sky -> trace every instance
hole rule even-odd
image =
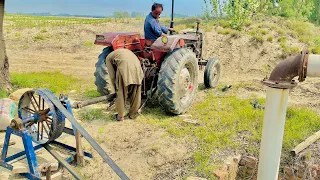
[[[49,12],[52,14],[66,13],[76,15],[97,15],[105,16],[112,15],[113,11],[142,12],[150,12],[151,6],[154,2],[161,3],[164,5],[164,9],[163,13],[169,15],[171,12],[171,0],[6,0],[5,9],[7,13],[40,13]],[[204,5],[204,0],[175,0],[175,13],[189,15],[197,15],[202,14],[202,8]]]

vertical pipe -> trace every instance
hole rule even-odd
[[[267,95],[264,118],[262,134],[261,146],[260,150],[258,172],[258,180],[278,180],[278,175],[280,160],[284,130],[284,128],[288,99],[289,89],[279,89],[275,88],[267,87]]]
[[[172,0],[172,6],[171,19],[170,28],[173,28],[174,24],[173,17],[174,19],[174,0]],[[174,34],[172,33],[174,32],[170,31],[170,35]]]
[[[307,70],[307,76],[310,77],[320,77],[320,55],[310,54],[308,59]]]

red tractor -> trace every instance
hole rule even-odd
[[[98,45],[107,46],[99,56],[99,60],[96,64],[95,78],[95,82],[98,92],[102,95],[108,95],[109,91],[108,87],[110,82],[105,62],[105,60],[109,53],[119,48],[127,48],[137,55],[141,62],[141,66],[144,72],[144,79],[142,83],[142,96],[143,104],[157,92],[160,105],[164,107],[168,111],[174,114],[182,114],[189,108],[195,99],[198,86],[198,80],[199,68],[206,65],[204,76],[204,83],[207,88],[212,88],[218,85],[220,73],[220,64],[217,58],[213,58],[205,61],[202,56],[203,35],[199,30],[200,21],[197,21],[197,29],[194,31],[190,31],[179,34],[160,37],[150,45],[141,37],[139,33],[131,32],[108,32],[101,35],[96,35],[96,39],[94,43]]]

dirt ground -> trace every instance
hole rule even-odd
[[[143,116],[134,121],[126,121],[122,123],[114,122],[105,123],[95,121],[89,124],[83,124],[87,131],[97,140],[107,153],[126,173],[132,179],[177,179],[189,174],[187,170],[192,164],[192,151],[196,148],[194,144],[186,139],[179,139],[168,136],[164,130],[152,127],[143,121]],[[29,37],[41,30],[35,28],[18,30],[21,35],[18,39],[14,35],[15,31],[6,34],[7,51],[11,72],[60,71],[65,74],[70,74],[75,77],[84,79],[94,87],[94,77],[95,63],[104,46],[83,46],[84,42],[94,41],[96,34],[108,31],[133,31],[142,33],[143,28],[142,24],[126,24],[106,23],[98,25],[75,25],[71,27],[55,28],[49,28],[47,34],[61,34],[62,40],[50,39],[42,41],[34,41]],[[213,32],[206,33],[206,58],[218,57],[222,65],[222,72],[220,83],[225,85],[243,82],[260,82],[281,59],[281,49],[278,43],[272,42],[256,43],[246,36],[241,36],[235,39]],[[319,97],[320,79],[307,78],[305,82],[301,83],[294,89],[290,93],[289,103],[299,105],[308,106],[320,113],[319,109],[320,101]],[[84,168],[80,168],[81,173],[90,179],[119,179],[111,169],[97,156],[92,160],[88,160],[89,165]],[[254,94],[259,97],[265,97],[265,88],[240,88],[237,96],[243,98],[250,97]],[[85,151],[94,152],[89,144],[84,141]],[[74,139],[67,137],[62,137],[64,142],[70,142]],[[101,126],[105,127],[103,133],[99,132]],[[8,175],[10,179],[14,179],[18,176]],[[200,90],[199,98],[202,92]]]

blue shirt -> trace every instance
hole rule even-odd
[[[146,17],[144,25],[144,38],[150,40],[155,40],[162,35],[162,33],[168,34],[168,28],[165,27],[160,25],[160,23],[153,17],[151,13],[149,13]]]

